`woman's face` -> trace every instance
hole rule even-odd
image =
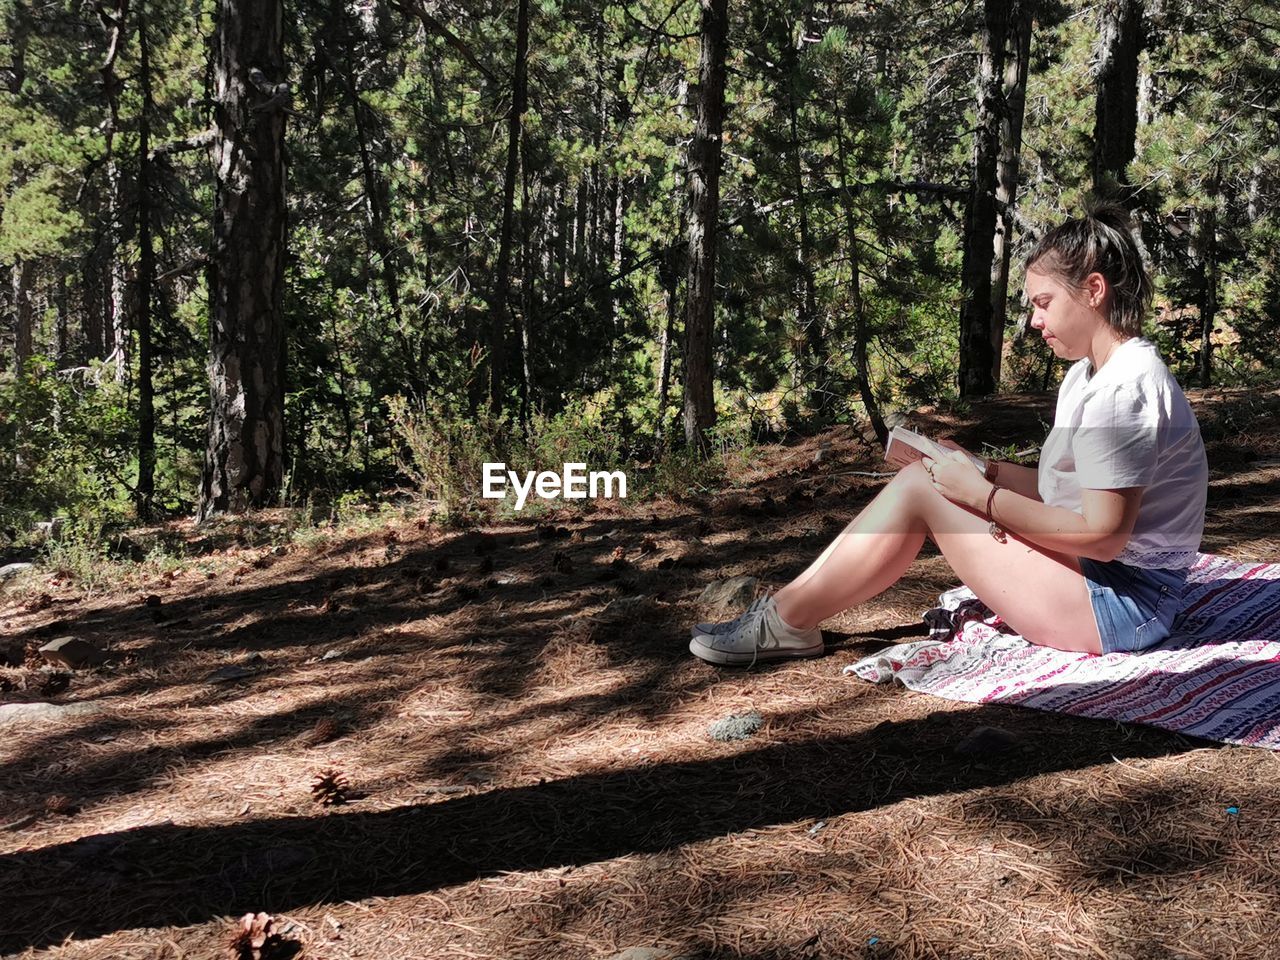
[[[1076,290],[1066,285],[1055,276],[1032,269],[1026,273],[1025,294],[1032,310],[1030,326],[1038,332],[1058,357],[1073,361],[1088,356],[1099,331],[1109,325],[1100,309],[1107,291],[1105,281],[1099,273],[1091,274],[1085,280],[1084,290]]]

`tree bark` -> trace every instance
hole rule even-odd
[[[32,298],[35,275],[35,266],[28,261],[19,259],[14,262],[11,275],[13,303],[15,318],[15,373],[20,374],[33,353],[34,308]]]
[[[518,0],[517,31],[512,100],[508,121],[508,144],[504,181],[502,219],[498,260],[492,301],[490,305],[489,368],[488,394],[491,408],[499,409],[503,398],[506,336],[510,327],[508,297],[516,183],[519,171],[521,131],[527,98],[527,66],[529,31],[529,0]]]
[[[1004,72],[996,194],[1000,212],[996,222],[992,279],[992,378],[995,385],[1000,383],[1004,334],[1007,323],[1009,273],[1019,174],[1020,153],[1032,32],[1032,12],[1030,0],[1015,0],[1010,24],[1011,32]]]
[[[104,357],[103,344],[103,321],[106,311],[103,279],[103,251],[106,245],[100,226],[95,228],[95,238],[89,254],[83,259],[80,284],[82,291],[81,332],[84,348],[81,358],[84,362]],[[92,217],[96,224],[100,215],[100,192],[92,186],[87,194],[87,208],[93,212]]]
[[[659,372],[655,434],[655,458],[664,452],[666,441],[666,412],[669,402],[672,339],[678,312],[679,259],[680,249],[674,245],[664,250],[658,265],[659,280],[664,292],[665,310],[665,321],[660,333],[659,348]]]
[[[346,65],[346,79],[352,106],[353,121],[356,128],[366,200],[366,212],[371,234],[368,241],[380,262],[383,284],[391,310],[391,318],[397,331],[403,328],[399,277],[392,248],[388,241],[386,223],[388,213],[385,184],[378,175],[372,158],[360,99],[349,60]]]
[[[114,155],[114,138],[119,122],[119,96],[124,83],[115,75],[115,69],[125,38],[124,30],[128,11],[128,0],[118,0],[115,7],[109,11],[104,4],[99,14],[106,35],[107,53],[99,71],[108,108],[105,135],[105,150],[108,160],[107,167],[109,219],[106,260],[109,293],[106,305],[109,312],[104,325],[104,345],[108,361],[114,364],[117,382],[124,382],[128,377],[127,281],[122,253],[125,243],[124,212],[128,205],[121,168]]]
[[[1213,366],[1213,334],[1218,304],[1217,233],[1216,200],[1219,189],[1217,174],[1208,184],[1208,208],[1196,212],[1193,236],[1193,253],[1198,283],[1201,345],[1198,360],[1200,387],[1208,387],[1212,384]]]
[[[199,510],[201,521],[222,512],[275,503],[283,486],[284,448],[285,333],[282,303],[286,233],[284,134],[289,87],[285,80],[282,0],[221,0],[214,43],[215,99],[212,151],[215,182],[213,249],[209,267],[211,407]]]
[[[990,394],[994,389],[993,371],[992,294],[991,281],[994,258],[996,221],[995,192],[999,139],[1001,80],[1010,0],[986,0],[979,42],[980,46],[976,85],[977,121],[974,136],[972,179],[964,223],[960,325],[959,390],[962,397]]]
[[[531,426],[532,408],[535,402],[531,360],[531,343],[530,328],[535,290],[535,271],[532,264],[531,237],[530,175],[527,161],[529,149],[527,132],[522,130],[522,139],[520,161],[521,200],[520,219],[520,307],[518,322],[521,348],[522,377],[520,395],[520,419],[527,431]]]
[[[855,321],[854,340],[854,359],[858,390],[867,415],[880,443],[887,446],[888,431],[871,385],[867,350],[869,336],[866,323],[865,306],[860,287],[860,255],[852,197],[846,189],[842,195],[850,273],[850,297]],[[842,187],[847,187],[847,146],[842,119],[838,110],[835,117],[840,181]],[[840,95],[843,101],[843,86]]]
[[[139,79],[142,96],[142,104],[138,122],[138,154],[137,215],[139,249],[136,304],[137,314],[134,326],[138,336],[139,433],[138,438],[139,473],[134,495],[135,507],[140,519],[149,520],[152,513],[156,461],[151,308],[155,260],[151,228],[151,202],[150,118],[154,107],[150,71],[150,54],[146,15],[146,0],[138,0],[137,24],[139,43]]]
[[[716,257],[728,25],[727,0],[701,0],[699,72],[700,85],[695,130],[688,154],[688,278],[685,331],[683,420],[686,442],[703,454],[707,448],[706,431],[716,423],[713,377],[713,351]]]
[[[70,351],[70,314],[69,291],[66,274],[60,272],[57,278],[54,297],[55,315],[56,363],[59,367],[68,360],[68,355]]]
[[[552,272],[554,297],[559,298],[563,293],[568,276],[568,257],[570,246],[570,207],[567,202],[568,186],[564,180],[556,183],[554,198],[555,206],[555,238],[552,255],[555,264]]]
[[[1114,195],[1128,204],[1132,199],[1126,168],[1134,157],[1138,115],[1138,63],[1142,45],[1143,0],[1105,0],[1102,9],[1095,76],[1096,86],[1094,145],[1092,168],[1094,190],[1099,196]]]
[[[107,266],[109,276],[108,319],[105,328],[107,338],[108,360],[114,367],[116,380],[121,383],[127,381],[129,365],[128,336],[128,308],[127,277],[124,253],[125,243],[124,212],[127,202],[124,180],[119,163],[113,158],[108,165],[108,179],[110,194],[110,233]]]
[[[826,385],[816,382],[825,360],[825,339],[816,304],[816,285],[812,264],[812,247],[799,126],[795,86],[795,75],[799,69],[797,53],[788,35],[782,42],[787,58],[786,86],[786,103],[790,141],[790,171],[797,216],[798,241],[796,282],[794,291],[803,346],[797,367],[802,382],[806,384],[809,402],[819,413],[828,407]]]

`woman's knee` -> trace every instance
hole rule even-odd
[[[924,466],[923,461],[915,461],[900,469],[890,482],[886,489],[896,494],[904,496],[913,501],[918,502],[921,497],[936,493],[931,480]]]

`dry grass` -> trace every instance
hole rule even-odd
[[[919,612],[952,580],[940,556],[924,556],[895,590],[827,625],[828,657],[751,672],[720,671],[687,657],[685,632],[706,581],[746,572],[778,584],[804,566],[875,491],[875,479],[836,475],[877,467],[850,431],[833,431],[831,461],[809,467],[816,444],[763,450],[734,506],[649,504],[553,518],[582,536],[540,541],[532,524],[446,533],[414,524],[278,555],[259,547],[228,552],[214,580],[194,570],[143,582],[116,596],[82,597],[70,584],[39,586],[51,602],[33,607],[21,597],[0,610],[2,642],[20,664],[25,643],[74,632],[113,651],[117,666],[76,676],[54,702],[98,701],[101,712],[6,735],[0,812],[0,948],[13,955],[70,958],[222,958],[238,917],[265,910],[305,958],[605,958],[630,945],[664,946],[694,957],[989,957],[1206,958],[1279,956],[1280,826],[1275,755],[1078,718],[948,702],[842,678],[840,667],[888,641],[916,635]],[[1206,423],[1237,423],[1211,439],[1232,469],[1214,472],[1209,545],[1239,556],[1280,556],[1273,490],[1280,477],[1280,436],[1268,420],[1240,429],[1241,409],[1267,408],[1266,394],[1196,396]],[[971,441],[980,421],[1001,435],[1034,437],[1049,405],[1042,397],[949,420],[959,439]],[[953,744],[980,724],[1017,732],[1024,747],[992,757],[957,756]],[[706,736],[710,721],[754,708],[766,726],[749,740],[724,745]],[[317,805],[310,784],[325,769],[343,774],[354,796],[342,806]],[[11,666],[4,700],[41,699],[27,667]],[[253,676],[210,684],[209,673],[239,663]],[[155,620],[147,595],[159,595],[166,620]],[[621,545],[627,568],[609,564]]]

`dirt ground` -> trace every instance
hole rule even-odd
[[[7,956],[75,958],[225,958],[235,916],[264,910],[284,937],[274,955],[316,958],[608,958],[629,947],[662,948],[681,958],[949,957],[1251,958],[1280,955],[1280,762],[1268,751],[1223,746],[1151,729],[1024,710],[956,703],[841,676],[841,667],[885,645],[924,634],[918,616],[954,579],[938,554],[924,555],[900,584],[873,602],[825,623],[826,657],[750,670],[715,669],[686,653],[700,589],[714,580],[746,573],[775,588],[800,571],[883,484],[874,452],[847,426],[798,443],[760,448],[732,489],[696,502],[628,503],[458,531],[410,521],[304,547],[221,545],[186,568],[91,595],[56,575],[0,594],[0,649],[19,664],[27,644],[73,633],[112,652],[114,665],[75,674],[67,691],[42,696],[26,666],[3,668],[4,700],[94,704],[98,712],[3,730],[0,802],[0,952]],[[1260,559],[1280,557],[1280,390],[1193,391],[1213,468],[1206,549]],[[1038,444],[1053,413],[1049,395],[977,403],[965,417],[917,410],[912,425],[977,445]],[[722,744],[707,736],[709,722],[754,709],[765,725],[749,739]],[[999,726],[1020,738],[1015,750],[975,755],[954,748],[979,726]],[[349,784],[344,804],[319,804],[310,788],[321,771],[336,770]],[[179,524],[167,531],[196,543],[207,534]]]

